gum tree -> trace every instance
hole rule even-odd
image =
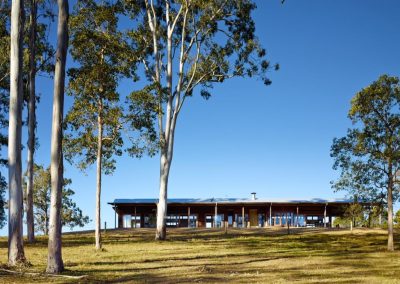
[[[35,238],[34,233],[33,191],[34,161],[34,153],[36,145],[36,138],[35,134],[36,126],[36,105],[38,98],[36,90],[36,77],[39,72],[51,73],[55,70],[51,63],[54,53],[53,49],[47,40],[47,33],[49,25],[43,21],[48,19],[51,21],[53,16],[46,1],[38,0],[29,0],[29,6],[30,13],[28,22],[29,30],[26,40],[28,42],[27,51],[29,55],[28,65],[26,69],[28,90],[26,90],[27,95],[28,115],[27,123],[28,129],[27,166],[26,211],[27,237],[28,242],[33,242]]]
[[[334,184],[334,188],[347,191],[373,201],[382,200],[387,203],[388,217],[388,251],[394,251],[393,236],[393,203],[398,197],[399,190],[400,148],[400,86],[398,78],[383,75],[376,81],[356,94],[352,100],[349,116],[354,125],[348,132],[346,136],[339,139],[335,138],[331,150],[331,156],[335,159],[334,168],[341,171],[340,177]]]
[[[266,52],[261,46],[255,34],[255,24],[251,14],[256,7],[254,1],[242,0],[235,1],[221,0],[206,1],[202,0],[154,1],[131,1],[127,0],[126,4],[133,18],[137,23],[131,33],[135,46],[143,52],[139,58],[144,67],[148,81],[146,88],[137,92],[133,92],[130,97],[134,103],[139,97],[151,100],[157,107],[158,142],[160,149],[160,169],[159,200],[157,208],[157,219],[156,240],[162,240],[166,239],[166,221],[168,186],[168,179],[173,157],[176,125],[180,112],[187,99],[199,90],[200,95],[207,99],[214,84],[223,82],[227,79],[235,77],[247,77],[260,76],[266,85],[270,84],[270,80],[265,76],[270,64],[265,59]]]
[[[71,19],[71,56],[79,66],[69,70],[69,93],[74,99],[73,105],[66,117],[67,133],[64,142],[64,147],[67,160],[73,163],[75,159],[79,158],[77,165],[81,170],[86,170],[91,164],[96,164],[96,208],[95,231],[95,249],[101,249],[101,205],[102,173],[111,174],[115,169],[115,155],[120,156],[122,152],[123,141],[121,135],[123,111],[119,104],[120,96],[117,90],[118,84],[122,76],[128,77],[133,71],[130,63],[132,55],[122,33],[118,31],[118,17],[122,11],[121,3],[103,2],[99,4],[92,0],[78,1],[74,15]]]
[[[63,155],[62,146],[63,134],[62,130],[63,120],[64,96],[65,78],[66,61],[68,45],[68,19],[69,15],[68,0],[57,0],[58,6],[57,44],[54,78],[53,108],[52,121],[51,148],[51,162],[50,166],[51,174],[51,192],[50,215],[49,230],[48,253],[48,259],[46,271],[49,273],[59,273],[64,270],[64,266],[62,258],[62,237],[61,233],[62,227],[61,215],[62,211],[63,164]]]
[[[22,108],[23,102],[22,65],[23,67],[23,40],[24,18],[24,3],[20,0],[12,0],[11,14],[10,69],[10,90],[9,113],[8,150],[9,187],[9,206],[8,259],[9,265],[13,266],[26,261],[24,251],[23,241],[22,222],[23,203],[22,180],[21,149]]]
[[[7,28],[7,24],[9,24],[9,11],[8,2],[5,1],[0,4],[0,154],[2,149],[2,148],[7,146],[8,138],[6,131],[8,126],[9,90],[9,80],[10,46],[10,36],[9,31]],[[7,188],[6,178],[0,173],[0,229],[5,225],[6,218],[5,209],[5,192]],[[5,157],[0,156],[0,168],[7,164]]]

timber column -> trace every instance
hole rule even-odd
[[[118,228],[123,228],[123,214],[117,213],[118,217]]]
[[[242,228],[245,228],[245,209],[243,205],[242,208]]]
[[[218,209],[217,205],[218,206],[216,202],[215,206],[215,210],[214,214],[215,212],[214,219],[214,226],[216,229],[217,225],[217,221]]]
[[[187,212],[188,216],[188,228],[192,227],[190,225],[190,218],[191,212],[190,211],[190,207],[188,207],[188,214]]]
[[[270,227],[272,226],[272,202],[270,205],[269,213],[269,217]]]

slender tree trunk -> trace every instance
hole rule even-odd
[[[394,251],[393,232],[393,183],[392,168],[391,161],[389,164],[388,171],[389,173],[388,190],[387,200],[388,204],[388,248],[387,246],[388,251]]]
[[[46,213],[45,215],[45,224],[44,231],[44,235],[48,235],[48,228],[49,226],[48,221],[48,217]]]
[[[101,241],[101,201],[101,194],[102,162],[103,130],[103,125],[101,113],[102,113],[102,104],[100,101],[98,120],[98,125],[97,158],[97,177],[96,200],[96,213],[95,236],[95,246],[97,250],[100,250],[102,246]]]
[[[30,67],[29,80],[29,92],[28,115],[28,146],[27,169],[27,175],[28,179],[27,186],[26,214],[27,214],[27,237],[29,244],[35,241],[34,229],[33,200],[33,186],[34,164],[35,136],[36,119],[35,112],[36,95],[35,90],[36,64],[35,60],[36,52],[36,28],[37,6],[36,0],[31,0],[30,31],[30,39],[29,44],[30,54],[29,63]]]
[[[51,147],[51,198],[50,213],[49,232],[48,255],[48,262],[46,271],[49,273],[58,273],[62,272],[64,268],[61,249],[62,245],[61,240],[61,233],[62,227],[61,216],[62,206],[63,168],[62,141],[63,136],[62,131],[64,97],[65,75],[65,67],[68,43],[68,15],[69,11],[68,4],[68,0],[58,0],[58,4],[59,12],[58,17],[57,40],[56,63],[55,67],[54,86],[53,113]]]
[[[167,30],[167,65],[166,76],[168,93],[167,106],[165,117],[166,121],[165,126],[165,134],[160,133],[161,139],[160,173],[160,185],[159,200],[157,208],[157,227],[155,239],[158,240],[166,240],[166,228],[167,206],[168,185],[169,173],[173,155],[174,137],[174,131],[176,123],[176,119],[178,114],[177,109],[177,104],[174,110],[172,105],[173,101],[173,93],[172,88],[173,78],[172,65],[173,67],[172,56],[172,39],[173,29],[169,20],[169,1],[166,1],[166,22],[168,27]],[[153,30],[153,35],[155,35],[155,30]],[[162,132],[161,126],[159,131]]]
[[[24,8],[22,0],[13,0],[11,12],[11,39],[10,62],[10,96],[9,119],[8,157],[9,177],[9,221],[8,250],[8,264],[13,266],[26,261],[24,252],[23,241],[23,201],[21,153],[21,136],[22,114],[23,91],[22,80],[22,72],[23,54],[22,50],[23,40],[24,16]]]

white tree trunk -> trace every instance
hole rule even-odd
[[[167,191],[168,187],[169,169],[170,164],[168,164],[167,154],[165,150],[162,150],[160,160],[160,184],[159,201],[157,207],[157,224],[156,235],[155,240],[166,240],[166,227],[167,205]]]
[[[388,194],[387,198],[388,204],[388,248],[387,246],[388,251],[394,251],[393,231],[393,192],[392,194],[393,189],[392,184],[393,186],[393,182],[391,181],[393,177],[390,174],[390,177],[388,189]]]
[[[95,234],[95,246],[97,250],[100,250],[102,246],[101,241],[101,201],[101,195],[102,161],[102,150],[103,128],[101,114],[102,108],[101,106],[100,109],[98,119],[98,137],[97,148],[98,146],[97,153],[97,175],[96,180],[97,178],[96,199],[96,211]]]
[[[33,186],[34,164],[35,136],[36,119],[35,112],[36,95],[35,90],[36,64],[35,60],[36,52],[36,23],[37,5],[36,0],[31,0],[30,31],[30,38],[29,47],[30,51],[29,66],[30,70],[29,77],[29,92],[28,115],[28,146],[27,169],[27,176],[28,180],[27,185],[26,216],[27,222],[27,237],[29,244],[35,241],[34,229],[33,200]]]
[[[8,264],[13,266],[25,261],[23,242],[23,227],[22,212],[23,214],[22,181],[21,150],[21,129],[23,96],[22,75],[22,66],[23,56],[22,52],[23,38],[24,14],[23,0],[13,0],[11,12],[11,40],[10,63],[10,96],[9,119],[8,156],[9,178],[9,221],[8,250]]]
[[[62,257],[61,244],[61,232],[62,228],[61,217],[62,206],[61,202],[62,198],[63,176],[62,133],[63,112],[64,98],[65,74],[65,67],[68,43],[68,0],[58,0],[58,9],[59,7],[57,34],[57,45],[56,60],[54,82],[53,113],[51,147],[51,198],[50,213],[49,232],[48,255],[48,262],[46,271],[49,273],[59,273],[63,271],[64,267]]]

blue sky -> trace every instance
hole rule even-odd
[[[288,0],[282,5],[279,0],[257,1],[258,7],[254,14],[257,34],[268,53],[271,62],[281,64],[281,71],[269,73],[273,83],[269,88],[255,79],[233,79],[215,87],[211,99],[206,101],[197,95],[189,99],[183,109],[177,125],[174,157],[169,181],[169,197],[248,197],[254,190],[260,198],[342,198],[346,193],[333,193],[329,183],[338,175],[332,169],[332,160],[329,155],[332,138],[344,135],[351,124],[347,117],[350,99],[361,88],[368,85],[383,73],[400,76],[399,1],[336,0],[324,1],[312,0],[306,1]],[[158,198],[159,157],[136,160],[126,155],[118,159],[117,168],[113,176],[103,176],[102,218],[110,227],[114,225],[114,212],[107,203],[117,198]],[[37,162],[48,165],[50,152],[51,108],[53,83],[50,79],[39,78],[37,84],[42,96],[38,111],[38,136],[41,144],[36,156]],[[76,202],[92,220],[95,215],[95,166],[85,174],[66,164],[66,176],[72,178]],[[125,95],[130,91],[130,84],[120,86],[121,93]],[[71,103],[71,98],[66,98],[66,112]],[[4,236],[8,232],[3,228],[0,233]],[[85,228],[95,228],[93,222]],[[26,165],[26,152],[22,160]]]

